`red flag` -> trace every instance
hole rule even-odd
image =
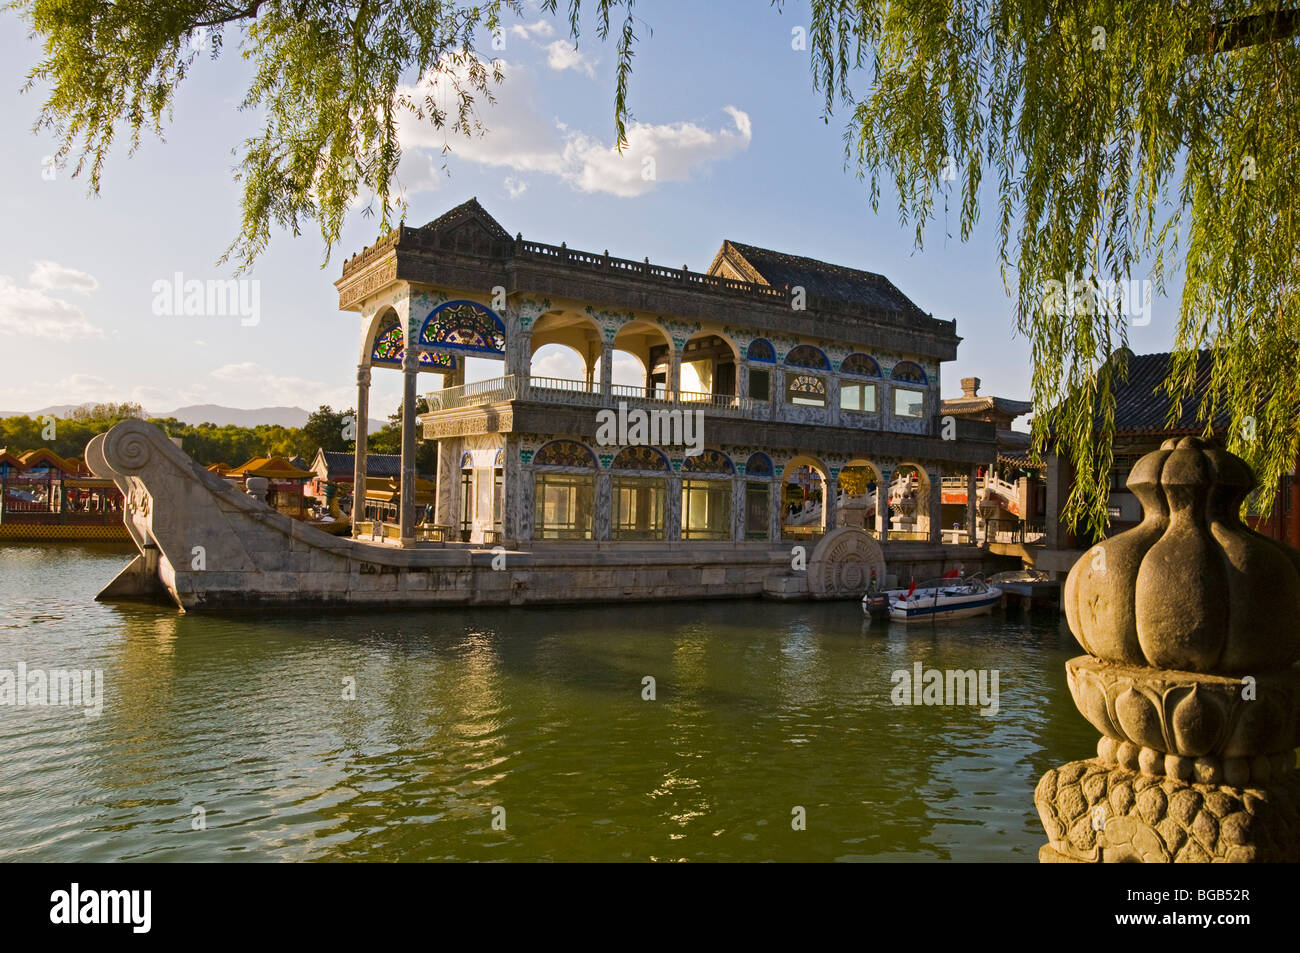
[[[942,578],[946,579],[953,578],[958,578],[960,575],[960,568],[954,568],[944,573]]]
[[[910,598],[917,587],[917,583],[915,577],[912,577],[910,586],[904,598],[904,602],[905,601]]]

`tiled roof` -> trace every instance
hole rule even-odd
[[[511,237],[505,230],[478,202],[476,198],[472,198],[457,206],[422,227],[427,230],[439,230],[452,228],[468,220],[475,219],[495,238],[505,241],[510,241]]]
[[[1201,432],[1202,428],[1199,418],[1200,403],[1203,396],[1209,393],[1212,359],[1210,351],[1201,351],[1198,355],[1195,391],[1183,399],[1180,416],[1172,428],[1166,421],[1172,403],[1161,386],[1171,368],[1171,353],[1129,355],[1127,379],[1116,386],[1115,430],[1120,434],[1191,433]],[[1214,421],[1214,430],[1224,429],[1229,423],[1229,416],[1222,412]]]
[[[898,312],[919,314],[924,313],[885,277],[878,274],[727,240],[718,258],[724,257],[728,246],[743,257],[762,280],[774,287],[804,287],[808,293],[845,301],[851,301]]]
[[[311,472],[294,467],[289,461],[280,456],[255,458],[230,471],[230,475],[249,477],[256,476],[274,479],[300,479],[312,476]]]
[[[968,414],[986,412],[994,409],[1013,416],[1019,416],[1030,412],[1033,406],[1032,402],[992,396],[949,398],[942,401],[942,413]]]
[[[400,454],[378,454],[367,452],[367,477],[400,477],[401,470],[400,463],[401,459]],[[344,475],[351,478],[355,471],[355,457],[354,453],[322,451],[329,473]]]

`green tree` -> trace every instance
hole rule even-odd
[[[1180,401],[1193,393],[1196,350],[1213,349],[1213,372],[1200,411],[1207,424],[1221,413],[1231,417],[1230,446],[1249,460],[1270,490],[1294,463],[1300,440],[1300,287],[1294,279],[1299,245],[1300,8],[1281,0],[1188,0],[1154,3],[1137,0],[810,0],[809,46],[812,84],[824,96],[826,116],[844,108],[846,160],[879,201],[883,181],[892,185],[919,247],[940,205],[958,207],[960,237],[968,238],[981,212],[981,184],[992,176],[1004,279],[1015,300],[1015,325],[1033,349],[1034,448],[1041,453],[1053,436],[1079,474],[1064,516],[1104,526],[1114,417],[1113,385],[1123,375],[1127,320],[1103,295],[1084,293],[1078,307],[1056,308],[1049,282],[1101,283],[1150,278],[1158,292],[1176,275],[1184,276],[1176,343],[1180,358],[1165,386]],[[396,216],[390,185],[400,154],[397,119],[411,115],[457,135],[477,131],[476,98],[488,101],[499,74],[482,35],[502,28],[502,11],[521,13],[518,0],[420,0],[399,4],[313,0],[134,0],[130,3],[12,0],[44,44],[44,57],[29,78],[50,88],[37,123],[59,136],[58,158],[87,170],[94,189],[117,130],[161,133],[179,85],[200,56],[219,57],[228,39],[240,45],[256,71],[242,104],[264,115],[263,131],[244,144],[242,226],[226,255],[246,267],[266,247],[272,225],[298,232],[303,221],[317,221],[329,255],[354,196],[373,193],[383,233]],[[588,0],[600,39],[616,34],[614,118],[621,146],[636,25],[632,0]],[[581,0],[568,0],[568,33],[579,37]],[[450,108],[414,79],[436,75]],[[542,10],[555,15],[558,0],[543,0]]]
[[[321,405],[317,410],[311,413],[303,426],[299,454],[309,461],[318,448],[328,451],[346,452],[354,445],[354,441],[346,438],[347,433],[354,433],[355,419],[355,410],[350,410],[335,412],[327,405]]]
[[[217,60],[231,43],[252,63],[254,74],[239,106],[264,116],[262,131],[242,144],[242,225],[225,256],[246,268],[267,245],[274,225],[298,234],[305,222],[316,221],[328,251],[337,241],[353,199],[360,194],[372,198],[367,214],[378,208],[382,233],[405,211],[391,186],[400,157],[399,122],[409,118],[429,122],[454,136],[478,133],[477,102],[492,100],[492,85],[502,78],[499,61],[491,58],[491,38],[504,33],[503,12],[523,16],[523,0],[409,0],[397,4],[372,0],[93,0],[9,0],[44,43],[44,57],[28,76],[28,87],[49,86],[37,126],[51,130],[60,141],[55,159],[87,174],[92,190],[98,190],[104,163],[119,132],[127,132],[132,151],[146,132],[162,135],[181,83],[204,59]],[[624,141],[625,98],[635,35],[631,11],[634,0],[588,0],[596,10],[595,33],[606,38],[624,8],[619,40],[616,124],[620,144]],[[580,34],[579,0],[570,0],[569,31],[575,42]],[[554,15],[558,0],[542,0],[541,9]],[[487,34],[484,57],[474,43]],[[416,81],[436,76],[437,89]]]

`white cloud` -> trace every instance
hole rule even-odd
[[[503,183],[510,199],[515,199],[520,197],[526,192],[528,187],[527,183],[513,176],[507,176]]]
[[[67,342],[88,339],[104,338],[103,330],[91,324],[78,307],[39,288],[21,288],[8,275],[0,275],[0,335],[7,335]]]
[[[220,385],[208,399],[235,406],[243,406],[254,396],[258,405],[297,406],[312,409],[324,403],[337,408],[353,406],[356,401],[356,389],[277,373],[264,366],[251,361],[223,365],[210,372],[209,377]]]
[[[28,280],[34,287],[45,290],[66,289],[86,294],[98,289],[98,281],[91,274],[63,266],[51,260],[40,260],[35,262],[35,267]]]
[[[511,27],[510,34],[528,40],[537,40],[551,37],[555,35],[555,30],[549,22],[544,20],[540,20],[530,24],[517,24]]]
[[[435,185],[428,170],[449,143],[452,157],[488,166],[555,176],[581,191],[628,196],[643,195],[662,183],[685,181],[710,164],[744,151],[752,139],[750,117],[735,106],[723,107],[731,122],[714,129],[690,120],[666,124],[636,122],[628,125],[628,145],[620,154],[611,144],[555,121],[543,119],[532,97],[537,78],[529,67],[502,62],[503,82],[493,87],[495,104],[480,103],[480,117],[486,130],[482,135],[452,138],[411,116],[404,117],[400,134],[404,152],[403,167],[410,160],[409,172],[400,177],[410,193]],[[449,79],[436,77],[424,79],[411,94],[417,98],[429,95],[446,109],[454,105],[454,93]]]
[[[562,40],[556,40],[546,46],[547,56],[547,64],[552,70],[559,71],[570,69],[583,73],[590,78],[595,78],[595,63],[590,60],[574,45],[570,41]]]

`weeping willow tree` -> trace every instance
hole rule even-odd
[[[1300,44],[1300,9],[1287,3],[1234,0],[810,0],[809,47],[813,81],[829,113],[844,111],[846,156],[878,207],[883,183],[891,186],[919,246],[940,208],[957,207],[963,240],[979,221],[985,176],[991,176],[1003,277],[1016,302],[1015,324],[1033,349],[1034,451],[1057,447],[1078,473],[1063,516],[1103,533],[1114,423],[1114,384],[1124,376],[1129,323],[1149,316],[1147,295],[1182,277],[1173,367],[1165,386],[1175,406],[1194,398],[1207,431],[1216,417],[1229,419],[1228,445],[1248,459],[1268,490],[1293,466],[1300,437],[1300,359],[1297,296]],[[197,0],[11,0],[45,50],[29,82],[48,91],[37,123],[60,140],[58,159],[86,172],[94,190],[119,127],[136,147],[144,130],[162,134],[180,84],[201,58],[218,58],[232,39],[255,71],[242,105],[263,117],[262,131],[241,145],[242,228],[226,254],[245,268],[262,252],[276,226],[296,232],[316,220],[329,255],[355,196],[370,194],[383,232],[401,209],[391,187],[400,157],[399,120],[409,116],[459,136],[480,130],[477,109],[502,77],[492,51],[504,34],[503,13],[523,14],[519,0],[251,0],[246,4]],[[613,123],[621,146],[637,21],[631,0],[586,0],[595,34],[617,46]],[[542,0],[543,13],[563,17],[575,44],[583,24],[581,0]],[[1202,393],[1195,390],[1196,353],[1212,350],[1212,379]],[[433,76],[443,96],[416,80]]]
[[[1078,474],[1063,515],[1100,535],[1104,531],[1115,412],[1114,385],[1124,376],[1128,328],[1150,319],[1148,291],[1160,295],[1172,278],[1183,276],[1171,373],[1165,383],[1176,421],[1184,401],[1195,399],[1207,434],[1216,419],[1227,420],[1227,444],[1250,462],[1270,490],[1295,463],[1300,434],[1300,311],[1295,278],[1300,250],[1300,43],[1300,12],[1283,4],[1220,0],[1052,2],[1048,0],[813,1],[812,74],[829,110],[846,108],[845,148],[878,204],[882,180],[891,184],[919,245],[938,204],[958,206],[961,238],[968,238],[980,215],[980,186],[993,175],[1003,274],[1016,303],[1016,324],[1032,349],[1035,452],[1055,444]],[[1197,351],[1212,352],[1209,386],[1196,393]]]
[[[479,112],[493,101],[492,87],[503,79],[500,57],[510,41],[507,27],[525,15],[523,0],[246,0],[9,0],[5,5],[26,19],[44,54],[27,79],[27,88],[47,91],[35,128],[57,137],[56,163],[88,178],[90,190],[99,191],[104,164],[119,133],[129,136],[128,151],[136,150],[143,132],[163,136],[182,83],[202,61],[219,59],[232,44],[253,74],[239,107],[261,118],[261,131],[237,147],[242,195],[241,229],[223,258],[246,270],[266,247],[276,226],[298,235],[305,223],[316,222],[329,255],[358,196],[385,233],[405,209],[393,187],[401,154],[400,122],[423,122],[445,131],[449,141],[483,132]],[[614,34],[617,52],[615,107],[618,144],[625,144],[626,95],[636,34],[631,0],[588,0],[594,31],[602,41]],[[580,0],[572,0],[566,9],[568,33],[576,45],[583,25]],[[558,0],[541,0],[540,11],[555,17]]]

